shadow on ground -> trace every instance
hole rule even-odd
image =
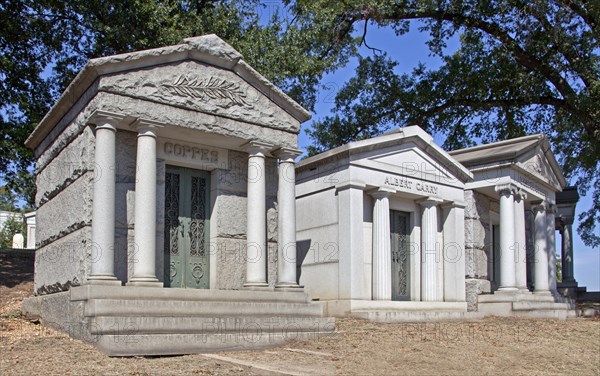
[[[2,250],[0,253],[0,286],[4,286],[10,288],[20,284],[33,281],[34,269],[34,257],[29,253],[18,251],[8,251]]]

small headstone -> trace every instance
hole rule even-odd
[[[13,236],[12,244],[12,248],[15,249],[23,249],[24,247],[24,237],[22,234],[18,233]]]

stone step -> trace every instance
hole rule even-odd
[[[317,304],[300,303],[272,302],[197,301],[175,300],[145,300],[139,299],[135,300],[119,299],[93,299],[86,302],[84,308],[84,316],[88,317],[97,316],[167,316],[178,317],[185,316],[196,317],[201,316],[216,317],[220,316],[231,317],[254,316],[322,316],[323,310],[321,306]]]
[[[513,294],[515,295],[507,294],[496,293],[494,294],[486,294],[478,295],[478,303],[496,303],[503,302],[524,301],[547,302],[555,302],[555,298],[550,294]]]
[[[255,317],[251,316],[237,317],[172,317],[156,316],[150,317],[98,316],[89,319],[89,332],[93,335],[124,335],[129,336],[139,334],[207,334],[239,333],[237,332],[249,333],[253,332],[257,333],[282,332],[288,331],[293,332],[305,332],[310,331],[314,332],[331,331],[335,329],[335,319],[318,317]]]
[[[525,301],[518,301],[513,303],[512,309],[515,311],[520,311],[543,310],[567,310],[571,307],[566,303],[547,302]]]
[[[539,309],[537,310],[527,310],[513,311],[513,316],[522,317],[535,318],[539,318],[558,319],[563,320],[576,317],[576,312],[573,310],[561,309],[557,310],[547,309]]]
[[[92,285],[84,285],[70,288],[70,297],[71,301],[76,301],[94,299],[110,299],[133,300],[143,299],[152,300],[209,301],[218,301],[223,302],[227,301],[236,302],[246,301],[259,302],[278,302],[301,303],[310,303],[311,299],[309,295],[305,293],[303,289],[298,289],[298,291],[288,291],[291,289],[286,289],[286,291],[268,290],[264,291],[250,290],[224,290],[198,289],[141,287],[127,286],[120,286],[116,288],[112,286]]]
[[[274,347],[295,341],[317,340],[335,333],[331,327],[317,332],[285,331],[263,332],[242,332],[218,334],[144,334],[120,335],[101,335],[96,337],[95,345],[109,356],[142,356],[175,355],[227,351],[255,350]]]
[[[433,322],[462,321],[476,321],[483,318],[485,314],[478,312],[451,312],[429,311],[412,311],[358,310],[352,310],[350,316],[375,322],[386,323],[410,323]]]

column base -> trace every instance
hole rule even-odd
[[[522,288],[518,288],[518,293],[521,294],[531,294],[531,292],[528,288],[524,287]]]
[[[499,287],[497,291],[495,292],[504,293],[515,293],[519,291],[519,289],[515,287]]]
[[[253,282],[249,283],[245,283],[242,288],[243,290],[262,291],[274,291],[274,287],[270,286],[266,283],[260,283]]]
[[[550,296],[552,295],[550,291],[548,290],[544,290],[546,291],[534,291],[533,294],[538,295],[546,295]]]
[[[299,285],[296,283],[279,283],[275,285],[275,289],[276,291],[285,292],[303,292],[304,290],[304,286]]]
[[[85,285],[98,285],[117,286],[122,286],[122,282],[114,277],[103,277],[95,278],[91,277],[93,278],[89,278],[82,284]]]
[[[137,278],[133,277],[132,280],[126,283],[126,286],[147,287],[156,287],[160,288],[164,287],[164,283],[159,281],[155,278],[143,277]]]

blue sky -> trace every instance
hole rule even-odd
[[[371,46],[385,51],[399,63],[397,67],[398,73],[408,73],[421,62],[433,69],[441,64],[439,57],[431,57],[426,43],[429,36],[418,31],[414,22],[409,33],[401,37],[396,37],[392,30],[384,28],[369,27],[367,38],[367,43]],[[311,126],[313,121],[329,115],[334,103],[335,94],[352,75],[358,63],[355,59],[346,67],[324,77],[312,120],[304,124],[299,139],[299,147],[304,150],[310,145],[311,141],[304,131]],[[580,221],[576,221],[573,229],[574,235],[574,257],[575,277],[580,286],[586,286],[589,291],[600,291],[600,250],[585,246],[576,231]],[[580,199],[577,209],[576,218],[583,210],[592,207],[591,193]],[[455,39],[449,43],[448,50],[456,49],[459,42]],[[360,51],[364,56],[373,52],[363,47]],[[557,231],[556,239],[558,244],[557,249],[560,253],[560,236]],[[438,135],[433,135],[439,144],[444,140]]]

